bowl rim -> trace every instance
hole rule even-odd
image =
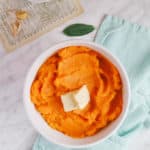
[[[116,56],[111,53],[108,49],[101,45],[87,40],[82,40],[78,39],[76,40],[68,40],[56,43],[49,48],[43,52],[38,56],[36,58],[33,62],[31,66],[30,66],[25,79],[23,93],[23,100],[24,106],[27,116],[35,130],[39,133],[50,142],[57,144],[64,147],[71,148],[83,148],[87,147],[92,146],[103,141],[107,139],[115,133],[120,127],[126,118],[130,103],[131,92],[129,80],[128,76],[125,69],[122,64]],[[123,76],[126,86],[125,84],[126,92],[126,101],[127,101],[125,109],[123,113],[122,117],[114,129],[108,133],[109,134],[105,136],[101,139],[96,140],[91,143],[79,145],[74,145],[61,143],[53,139],[50,140],[48,135],[45,135],[35,124],[31,117],[31,115],[29,112],[26,100],[28,97],[29,99],[31,98],[27,96],[28,82],[30,75],[33,69],[35,73],[34,78],[40,66],[44,63],[46,59],[51,56],[60,49],[64,47],[70,46],[74,46],[72,45],[86,46],[97,47],[102,50],[98,50],[92,49],[94,50],[105,56],[110,62],[114,64],[107,56],[111,57],[114,61],[115,59],[115,66],[119,72],[122,79]],[[34,66],[36,66],[38,61],[39,60],[43,58],[44,56],[47,58],[43,59],[41,62],[43,63],[38,64],[38,68],[35,72]],[[53,50],[52,52],[50,53],[51,50]],[[49,54],[51,55],[48,55],[47,54],[51,53]],[[32,79],[32,81],[31,84],[33,81]],[[119,66],[119,70],[118,68]],[[121,69],[121,73],[120,71]],[[58,47],[60,48],[57,48]]]

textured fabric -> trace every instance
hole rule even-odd
[[[118,131],[111,137],[103,142],[96,145],[88,148],[83,148],[86,150],[100,150],[98,149],[106,150],[110,150],[110,148],[113,150],[123,150],[127,149],[128,142],[131,138],[139,129],[146,128],[150,127],[150,30],[135,24],[130,23],[122,19],[116,18],[118,17],[107,16],[104,20],[99,29],[96,37],[95,42],[101,44],[105,47],[109,49],[113,55],[116,55],[120,60],[124,66],[128,74],[131,86],[131,103],[129,111],[127,117],[122,125]],[[69,149],[58,146],[46,141],[45,139],[39,136],[33,146],[33,150],[69,150]]]

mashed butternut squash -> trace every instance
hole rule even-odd
[[[111,63],[103,56],[97,52],[87,47],[81,46],[70,46],[60,50],[52,56],[48,58],[38,71],[34,81],[33,82],[31,88],[31,99],[37,110],[48,124],[48,125],[57,130],[72,137],[80,138],[93,135],[105,127],[119,116],[122,110],[123,99],[122,96],[122,83],[118,72],[115,66]],[[64,93],[78,89],[83,85],[87,85],[88,89],[90,93],[90,102],[84,109],[71,111],[72,112],[64,112],[60,97]]]

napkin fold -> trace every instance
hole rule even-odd
[[[114,56],[115,54],[124,66],[128,74],[131,87],[131,103],[127,117],[123,124],[120,128],[113,136],[106,140],[92,147],[82,149],[86,150],[100,150],[98,149],[106,150],[110,150],[110,148],[114,150],[123,150],[127,149],[128,142],[132,137],[139,129],[146,128],[150,127],[150,29],[148,29],[139,25],[131,23],[122,19],[116,17],[110,16],[106,16],[99,29],[96,37],[95,42],[102,45],[108,49]],[[70,150],[69,148],[65,148],[51,143],[44,139],[43,137],[39,136],[35,142],[32,150]]]

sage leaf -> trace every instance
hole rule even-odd
[[[63,30],[63,33],[68,36],[80,36],[85,35],[93,31],[94,30],[94,26],[85,24],[77,23],[78,24],[73,24],[67,27]]]

